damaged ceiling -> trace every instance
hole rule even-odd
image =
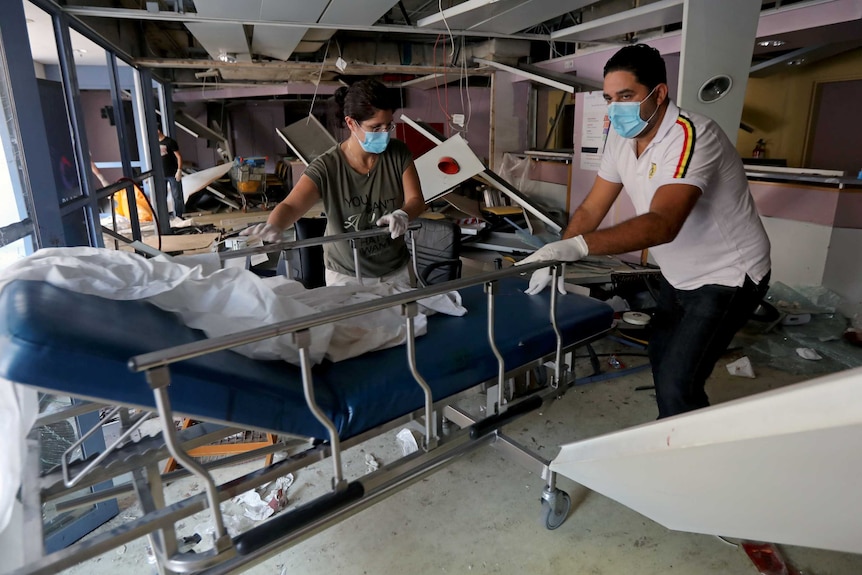
[[[66,0],[61,9],[114,44],[134,64],[151,68],[158,77],[171,82],[178,88],[218,85],[349,82],[357,76],[375,76],[394,84],[414,82],[445,73],[455,80],[467,75],[480,78],[492,70],[476,63],[474,59],[492,60],[510,65],[535,63],[567,55],[596,44],[622,44],[680,31],[684,0],[158,0]],[[862,36],[859,13],[839,27],[800,22],[798,32],[783,36],[784,45],[756,46],[752,64],[761,74],[804,51],[809,59],[859,47]],[[841,4],[843,0],[762,0],[762,11],[788,10],[796,6]],[[37,0],[44,5],[55,0]]]

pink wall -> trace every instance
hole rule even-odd
[[[206,140],[193,137],[184,130],[177,128],[176,137],[184,165],[190,166],[198,170],[209,168],[221,163],[220,159],[214,148],[209,148]],[[185,114],[203,124],[207,126],[206,106],[202,103],[185,105],[182,109]]]
[[[107,118],[101,118],[101,109],[106,106],[112,106],[112,102],[110,92],[106,90],[81,90],[80,95],[80,102],[85,121],[87,141],[93,160],[97,162],[121,162],[120,149],[117,134],[116,127],[111,125]],[[114,182],[123,176],[122,169],[102,169],[101,172],[109,182]],[[98,182],[94,182],[97,187],[101,187]]]
[[[750,187],[759,212],[762,216],[773,217],[839,228],[862,229],[862,189],[858,188],[840,190],[832,188],[768,182],[750,182]]]

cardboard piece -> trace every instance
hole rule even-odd
[[[212,247],[214,242],[220,237],[220,233],[204,233],[200,234],[168,235],[161,236],[161,251],[169,254],[186,252],[191,251],[205,250]],[[155,236],[150,236],[143,239],[144,243],[155,248],[159,249],[159,239]]]

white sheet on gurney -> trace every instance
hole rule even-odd
[[[306,290],[297,282],[283,278],[262,278],[246,270],[234,268],[219,269],[217,254],[176,258],[160,257],[148,259],[133,253],[86,247],[46,248],[9,266],[0,273],[0,285],[14,279],[39,280],[73,291],[118,300],[144,299],[163,309],[180,314],[185,324],[201,330],[211,338],[289,320],[340,306],[390,295],[403,289],[385,284],[370,287],[352,286]],[[338,361],[405,342],[406,330],[398,308],[368,314],[349,320],[312,328],[311,360],[317,364],[325,357]],[[299,356],[289,334],[233,348],[238,352],[256,359],[279,359],[298,364]],[[458,315],[465,313],[464,308],[445,298],[437,301],[436,311]],[[426,318],[420,313],[415,322],[417,335],[425,334]],[[106,318],[106,321],[122,321],[122,318]],[[460,304],[456,294],[453,299]]]

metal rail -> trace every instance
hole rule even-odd
[[[460,279],[385,297],[373,301],[350,305],[337,309],[313,314],[303,317],[213,338],[181,345],[132,357],[128,363],[130,370],[138,372],[143,371],[246,344],[264,340],[273,337],[293,333],[327,323],[338,321],[405,304],[479,284],[518,275],[551,266],[562,265],[558,262],[537,262]]]

